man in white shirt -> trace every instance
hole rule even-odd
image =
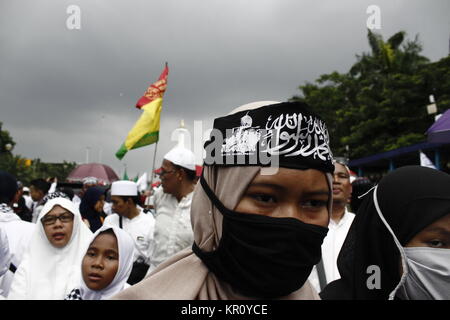
[[[349,203],[352,191],[352,186],[350,180],[350,173],[348,167],[342,163],[336,161],[333,182],[333,203],[332,214],[328,226],[329,230],[322,245],[322,259],[320,263],[314,267],[308,280],[315,288],[319,292],[330,282],[340,278],[340,275],[337,266],[337,259],[342,246],[355,215],[347,210],[346,206]]]
[[[189,149],[178,146],[168,152],[164,157],[162,164],[160,175],[162,188],[156,191],[154,197],[154,205],[156,221],[155,228],[155,250],[150,261],[151,263],[150,272],[169,257],[186,248],[192,246],[193,240],[193,232],[190,217],[190,210],[196,178],[195,163],[195,156]]]
[[[11,264],[8,271],[0,278],[0,290],[5,298],[8,296],[15,270],[19,267],[24,253],[27,248],[35,227],[34,223],[28,222],[21,220],[19,216],[15,214],[12,208],[12,204],[16,202],[20,194],[15,177],[8,173],[0,170],[0,228],[4,230],[8,239],[9,251],[10,252]]]
[[[138,191],[136,183],[131,181],[117,181],[112,183],[111,190],[111,195],[112,209],[114,213],[105,218],[104,225],[111,225],[120,227],[130,234],[135,242],[135,247],[133,259],[134,263],[132,272],[128,281],[129,284],[134,284],[140,281],[145,275],[148,269],[150,259],[154,246],[154,241],[153,237],[155,224],[155,220],[151,214],[146,214],[138,204],[139,202]]]
[[[30,194],[34,202],[32,206],[32,223],[36,223],[38,217],[43,206],[42,202],[44,198],[47,194],[50,188],[50,184],[43,179],[35,179],[30,182]]]
[[[22,195],[25,200],[25,203],[28,209],[31,210],[32,208],[33,201],[30,195],[30,189],[27,187],[23,187],[23,193]]]

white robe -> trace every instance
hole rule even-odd
[[[14,213],[10,207],[4,204],[0,204],[0,226],[6,233],[8,240],[11,263],[17,268],[21,263],[24,253],[27,249],[32,235],[35,229],[36,224],[21,220],[18,215]],[[4,297],[8,296],[14,276],[14,272],[8,271],[0,279],[0,288]]]
[[[3,275],[8,271],[10,264],[11,260],[11,256],[10,256],[8,239],[5,231],[0,227],[0,299],[4,299],[6,297],[5,296],[2,289],[1,288],[1,284],[3,279]]]
[[[180,251],[188,247],[192,246],[194,239],[190,216],[190,212],[193,194],[192,192],[182,198],[180,202],[172,195],[165,193],[161,189],[155,193],[155,228],[154,238],[155,240],[155,248],[152,256],[150,260],[151,264],[148,274],[156,268],[159,264]]]
[[[86,225],[82,222],[80,214],[78,210],[70,200],[63,198],[55,198],[47,202],[40,213],[30,244],[26,251],[22,262],[16,271],[9,295],[8,299],[30,300],[34,299],[51,300],[55,300],[64,299],[66,295],[75,285],[79,278],[81,261],[84,254],[84,250],[91,239],[92,233]],[[68,243],[62,248],[57,248],[51,245],[46,236],[41,220],[55,205],[61,206],[74,214],[73,229],[71,237]]]
[[[141,211],[140,211],[139,215],[130,220],[126,217],[122,217],[122,227],[133,239],[135,243],[135,248],[133,261],[135,261],[139,258],[143,259],[148,265],[154,246],[154,238],[153,234],[154,232],[155,220],[151,214],[147,214]],[[120,216],[115,213],[106,217],[104,221],[104,225],[107,225],[119,227]]]

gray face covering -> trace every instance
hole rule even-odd
[[[419,247],[403,248],[407,258],[408,271],[403,284],[397,291],[396,296],[402,299],[413,300],[450,300],[450,250],[446,249]]]
[[[396,287],[389,295],[389,300],[393,300],[395,295],[401,299],[414,300],[429,300],[433,299],[440,300],[446,300],[450,299],[450,249],[445,249],[422,247],[403,247],[398,240],[393,231],[385,219],[382,213],[377,200],[377,186],[373,193],[374,204],[380,218],[391,234],[396,245],[400,251],[403,274],[400,281]]]

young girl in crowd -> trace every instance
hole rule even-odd
[[[92,233],[86,225],[82,222],[80,213],[73,203],[67,198],[56,198],[48,201],[41,210],[34,233],[31,237],[30,244],[24,254],[22,262],[15,273],[8,299],[28,300],[32,299],[49,300],[62,300],[76,282],[77,268],[84,254],[84,249],[91,237]]]
[[[133,261],[134,240],[125,231],[117,227],[109,226],[102,226],[94,235],[86,251],[81,264],[81,276],[78,284],[70,293],[65,300],[97,300],[106,299],[119,292],[128,286],[126,282],[131,272]]]
[[[185,249],[162,263],[144,280],[116,295],[115,299],[317,299],[318,295],[307,280],[313,266],[319,262],[321,254],[321,244],[326,234],[331,211],[331,189],[334,167],[330,150],[328,132],[322,120],[309,111],[308,107],[301,103],[278,103],[264,101],[242,106],[229,115],[215,120],[212,138],[205,145],[206,155],[202,177],[194,192],[191,210],[191,218],[194,234],[194,243],[191,249]],[[236,162],[239,155],[243,161]]]
[[[385,300],[389,299],[422,300],[427,299],[450,300],[450,175],[437,170],[419,166],[405,166],[386,175],[374,189],[365,196],[338,257],[338,267],[342,278],[329,284],[320,294],[323,299],[368,299]]]

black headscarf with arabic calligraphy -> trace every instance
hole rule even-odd
[[[315,169],[325,172],[334,173],[333,156],[329,146],[329,136],[327,128],[323,120],[312,112],[306,104],[299,102],[284,102],[269,105],[256,109],[243,111],[215,119],[213,129],[210,138],[205,144],[206,157],[205,165],[228,166],[237,164],[244,166],[276,166],[295,169]]]

